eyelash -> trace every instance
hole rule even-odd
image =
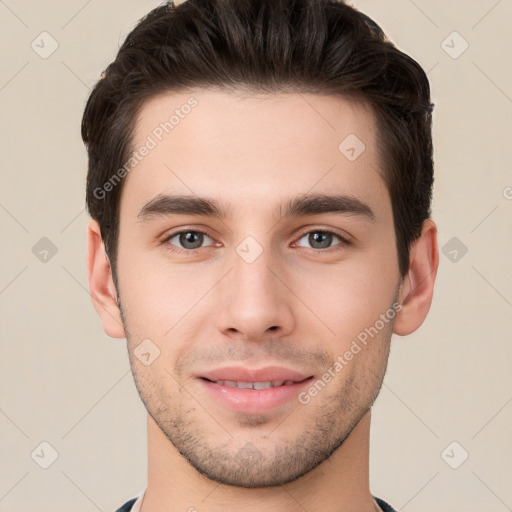
[[[185,230],[176,231],[165,237],[163,241],[167,249],[173,252],[182,254],[185,253],[188,255],[196,255],[204,247],[197,249],[181,249],[170,243],[171,239],[183,233],[196,233],[205,235],[211,238],[205,231],[198,229],[183,229]],[[308,248],[311,250],[317,252],[329,252],[339,246],[342,248],[351,245],[351,242],[334,231],[324,229],[314,228],[315,229],[310,229],[301,233],[297,239],[297,242],[306,235],[313,233],[320,233],[333,235],[339,239],[340,243],[328,248],[322,249]]]

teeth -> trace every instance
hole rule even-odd
[[[216,381],[216,383],[220,385],[224,385],[230,387],[236,387],[240,389],[256,389],[254,390],[262,389],[266,389],[274,387],[278,387],[284,385],[290,385],[295,382],[292,380],[288,380],[286,381],[276,381],[254,382],[225,381]]]
[[[264,389],[273,387],[272,384],[272,382],[268,381],[266,382],[254,382],[253,385],[253,389]]]
[[[234,382],[235,386],[241,389],[250,389],[253,387],[253,383],[249,382]]]

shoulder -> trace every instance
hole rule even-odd
[[[127,502],[121,507],[117,510],[115,511],[118,512],[129,512],[132,508],[137,498],[133,498]]]

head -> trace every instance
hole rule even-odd
[[[392,332],[405,336],[420,327],[429,309],[437,266],[436,227],[429,218],[433,178],[430,93],[427,77],[419,65],[389,42],[376,24],[352,7],[335,0],[189,0],[176,7],[172,3],[154,9],[135,27],[91,93],[83,116],[82,135],[88,151],[87,207],[92,219],[89,234],[89,278],[93,299],[108,335],[126,338],[136,385],[152,419],[174,446],[200,472],[223,483],[251,487],[275,485],[296,479],[315,468],[340,447],[373,404],[384,377]],[[210,404],[204,376],[230,364],[252,369],[281,365],[309,378],[295,400],[268,410],[234,410],[214,400]],[[151,364],[136,356],[142,349],[151,354]]]

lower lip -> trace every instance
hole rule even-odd
[[[297,400],[299,393],[313,380],[313,376],[303,381],[297,383],[270,388],[256,390],[252,389],[242,389],[223,385],[201,378],[199,379],[201,384],[210,396],[217,401],[235,411],[240,412],[257,414],[269,411],[292,400]]]

